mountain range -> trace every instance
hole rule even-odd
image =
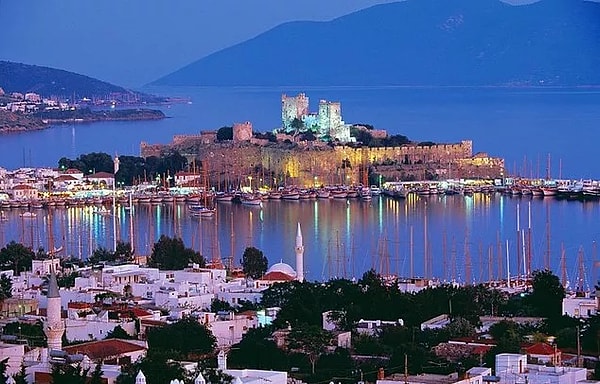
[[[138,102],[142,101],[153,102],[161,102],[162,98],[134,91],[87,76],[59,69],[6,61],[0,61],[0,87],[7,93],[17,92],[21,93],[34,92],[46,97],[55,96],[66,98],[77,97],[75,99],[99,97],[105,98],[110,95],[122,102]]]
[[[185,86],[304,86],[407,85],[415,86],[510,85],[521,86],[555,85],[559,86],[600,85],[600,4],[581,0],[544,0],[528,5],[513,6],[496,0],[407,0],[372,7],[326,22],[294,22],[286,23],[244,42],[211,54],[155,81],[152,85]]]

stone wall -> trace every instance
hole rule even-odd
[[[469,177],[490,178],[502,177],[504,170],[504,160],[490,157],[486,154],[472,155],[472,141],[465,141],[456,144],[424,145],[409,145],[397,147],[377,148],[321,145],[323,143],[305,142],[294,144],[275,144],[261,141],[260,146],[250,142],[232,143],[193,143],[187,142],[165,147],[177,149],[190,160],[193,158],[207,163],[212,184],[235,186],[247,185],[250,176],[254,180],[253,185],[291,185],[308,186],[326,184],[355,184],[365,182],[369,171],[380,174],[387,180],[396,180],[438,178],[465,178]],[[142,157],[155,155],[160,147],[142,143]]]

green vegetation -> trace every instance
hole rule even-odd
[[[220,128],[217,130],[217,140],[222,141],[233,140],[233,128],[229,126],[225,126]]]
[[[350,135],[355,138],[358,144],[370,147],[394,147],[413,143],[406,136],[397,134],[385,137],[386,138],[375,138],[372,134],[373,126],[362,124],[355,124],[350,129]]]
[[[133,257],[132,253],[131,244],[127,242],[117,241],[116,251],[112,252],[102,247],[99,248],[93,251],[92,255],[88,259],[89,263],[94,264],[104,263],[115,264],[120,264],[127,263],[133,261]]]
[[[170,151],[165,153],[160,157],[156,157],[152,156],[147,158],[132,156],[119,156],[120,165],[116,177],[117,182],[130,185],[134,184],[138,181],[150,179],[154,180],[159,177],[164,181],[169,175],[173,175],[187,167],[187,159],[176,151]],[[87,175],[96,172],[103,172],[114,173],[114,160],[111,155],[104,153],[94,153],[84,154],[79,156],[74,160],[64,157],[57,162],[60,169],[65,170],[71,168],[78,169]]]
[[[159,328],[148,330],[148,350],[146,356],[139,361],[123,367],[121,375],[117,379],[118,384],[134,384],[137,373],[141,370],[145,373],[148,384],[162,384],[174,379],[190,379],[189,375],[184,371],[180,364],[171,360],[200,361],[206,354],[212,354],[216,346],[216,340],[210,331],[193,318],[186,318],[175,323]],[[205,377],[212,377],[211,382],[222,382],[215,380],[217,376],[222,377],[214,370],[209,369],[204,371]]]
[[[37,322],[33,324],[22,322],[13,322],[8,324],[4,326],[3,331],[4,335],[12,335],[18,337],[19,339],[23,339],[27,340],[29,346],[34,347],[46,347],[46,337],[43,331],[43,325],[41,321],[37,321]]]
[[[417,293],[404,293],[394,284],[369,271],[356,283],[341,278],[324,283],[296,282],[276,284],[264,292],[262,306],[281,308],[272,328],[249,331],[231,351],[229,362],[232,367],[256,366],[265,369],[299,369],[298,376],[306,382],[316,382],[334,377],[356,380],[361,370],[367,380],[373,380],[378,367],[384,367],[387,373],[404,372],[404,354],[408,356],[408,371],[412,374],[427,372],[445,374],[455,370],[458,363],[465,369],[480,364],[480,358],[487,366],[491,366],[497,353],[520,351],[520,346],[527,336],[542,341],[549,335],[556,335],[559,348],[574,348],[576,341],[576,326],[580,325],[583,351],[596,356],[600,351],[600,316],[594,316],[581,324],[577,319],[561,316],[561,308],[555,304],[565,296],[556,276],[547,270],[534,272],[531,290],[525,294],[512,296],[482,285],[458,287],[447,285],[423,290]],[[489,332],[496,342],[496,346],[483,356],[464,356],[447,359],[436,356],[434,347],[452,338],[475,336],[480,316],[516,316],[516,314],[546,318],[541,324],[524,326],[507,320],[492,326]],[[341,330],[355,331],[357,322],[362,318],[393,321],[403,319],[404,325],[385,327],[373,335],[352,335],[352,350],[338,348],[333,352],[324,348],[331,337],[321,330],[322,312],[331,311],[329,318]],[[448,314],[451,320],[446,327],[438,330],[421,330],[420,323],[442,314]],[[278,349],[272,334],[277,329],[286,333],[287,350]],[[352,360],[350,354],[372,357],[368,359]],[[257,356],[256,350],[265,351],[264,355]]]
[[[180,270],[185,268],[191,263],[199,264],[200,267],[204,267],[206,262],[203,256],[199,253],[190,248],[186,248],[181,238],[171,238],[162,234],[158,241],[154,244],[152,252],[148,260],[148,266],[168,270]]]
[[[263,276],[267,270],[268,266],[268,261],[266,257],[263,252],[254,247],[247,247],[244,252],[242,257],[241,264],[245,275],[254,279],[257,279]]]
[[[22,272],[31,270],[31,262],[36,256],[34,252],[30,248],[26,247],[22,244],[12,241],[5,245],[0,251],[0,264],[3,269],[12,269],[17,276]]]

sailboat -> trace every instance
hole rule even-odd
[[[190,214],[194,217],[210,218],[214,216],[216,212],[216,209],[212,203],[212,195],[209,200],[208,182],[208,178],[207,171],[205,168],[203,171],[203,197],[204,201],[203,205],[190,205]]]

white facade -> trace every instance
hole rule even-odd
[[[565,297],[562,301],[562,313],[571,317],[580,318],[588,318],[597,314],[598,312],[598,303],[597,298],[585,297]]]
[[[229,312],[225,314],[205,312],[199,318],[199,322],[207,326],[217,340],[217,344],[219,347],[230,346],[239,342],[240,342],[243,336],[249,329],[258,327],[259,323],[257,315],[248,313],[240,314],[236,314],[233,312]]]
[[[585,368],[565,367],[557,367],[527,364],[527,356],[518,354],[500,354],[496,356],[496,376],[500,378],[500,383],[505,384],[574,384],[584,382],[587,377],[587,371]]]
[[[94,315],[90,315],[91,319],[85,318],[80,320],[78,319],[66,319],[66,337],[69,342],[77,341],[100,340],[105,338],[108,333],[114,330],[117,326],[121,326],[128,334],[132,336],[136,334],[135,325],[135,321],[109,321],[107,316],[102,316],[98,318]]]
[[[10,344],[0,342],[0,361],[4,360],[8,358],[8,365],[6,373],[10,376],[18,372],[22,363],[25,352],[24,345]]]

